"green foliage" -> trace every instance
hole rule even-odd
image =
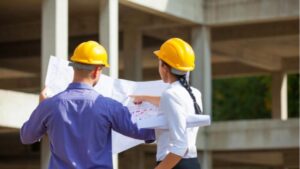
[[[289,117],[299,117],[299,74],[288,75],[288,109]]]
[[[213,81],[213,120],[216,121],[228,120],[249,119],[258,119],[271,118],[272,101],[271,94],[271,76],[260,76],[256,77],[233,78],[227,79],[218,79]],[[299,117],[299,75],[289,75],[288,80],[288,91],[289,101],[288,105],[289,109],[289,117]]]

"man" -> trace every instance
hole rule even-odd
[[[111,129],[130,137],[149,141],[155,139],[154,130],[146,129],[142,130],[138,130],[136,126],[131,121],[131,116],[127,108],[122,106],[122,104],[109,98],[106,98],[97,93],[93,88],[97,83],[103,67],[108,67],[107,60],[107,54],[104,48],[96,42],[92,41],[88,41],[81,44],[76,48],[69,64],[74,67],[74,76],[73,81],[66,90],[50,98],[45,99],[44,91],[42,91],[40,97],[42,101],[33,112],[29,120],[25,122],[21,130],[21,140],[23,144],[31,144],[40,140],[43,135],[47,134],[49,138],[51,146],[51,156],[49,168],[64,169],[76,168],[81,169],[95,168],[100,169],[112,169],[112,154]],[[122,139],[119,143],[122,144]]]

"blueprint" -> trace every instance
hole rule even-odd
[[[93,88],[98,92],[104,96],[112,98],[120,102],[127,107],[132,115],[132,122],[137,124],[138,128],[156,128],[167,129],[167,121],[163,113],[159,111],[159,108],[147,102],[141,103],[143,104],[135,105],[129,95],[141,95],[160,96],[162,92],[169,86],[161,81],[157,81],[137,82],[119,79],[114,79],[101,73],[99,83]],[[52,56],[51,55],[49,62],[45,84],[48,88],[47,95],[52,96],[66,89],[68,84],[72,82],[73,74],[73,69],[68,65],[68,61]],[[144,141],[130,138],[114,131],[112,131],[112,149],[113,153],[119,153],[137,145],[144,143]],[[192,116],[187,116],[187,127],[205,126],[210,124],[210,117],[206,115],[196,115]],[[122,140],[122,144],[120,144],[119,140]]]

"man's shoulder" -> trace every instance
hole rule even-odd
[[[101,102],[107,105],[114,105],[118,106],[119,105],[123,105],[121,103],[114,99],[108,97],[102,96],[104,95],[99,94],[96,100],[96,102]]]

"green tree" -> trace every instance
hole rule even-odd
[[[289,117],[299,117],[299,74],[293,74],[288,76],[288,109]]]
[[[225,79],[217,79],[213,81],[213,120],[216,121],[227,120],[250,119],[258,119],[271,118],[271,106],[272,102],[271,95],[271,76],[256,76],[254,77],[233,78]],[[299,117],[299,74],[295,75],[288,75],[288,101],[289,117]]]

